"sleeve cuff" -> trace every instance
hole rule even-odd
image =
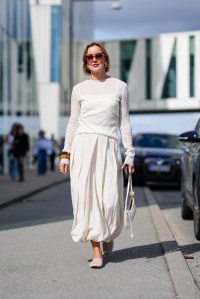
[[[124,162],[124,164],[133,165],[134,165],[134,159],[130,158],[126,158]]]
[[[70,163],[69,159],[61,159],[60,162],[61,163],[69,165]]]

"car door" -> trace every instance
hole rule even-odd
[[[200,188],[200,142],[196,142],[195,145],[195,174],[196,178],[198,181],[198,185]],[[200,119],[197,124],[195,129],[197,133],[197,137],[200,138]]]
[[[199,155],[200,149],[200,143],[198,142],[192,142],[188,144],[187,154],[188,160],[187,166],[188,176],[188,182],[186,182],[186,186],[187,184],[189,198],[191,202],[192,205],[193,203],[193,198],[194,192],[193,188],[194,182],[194,176],[197,177],[197,166],[198,168],[197,162],[199,165],[199,161],[200,153]],[[199,120],[195,128],[195,130],[197,133],[197,137],[200,137],[200,120]]]
[[[195,150],[195,144],[190,142],[185,142],[184,145],[184,149],[182,159],[182,171],[184,188],[186,195],[187,193],[187,198],[188,198],[192,207],[193,203],[193,166]]]

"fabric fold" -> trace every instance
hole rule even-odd
[[[71,234],[74,241],[77,242],[85,242],[91,240],[99,242],[104,241],[108,242],[118,236],[123,226],[123,208],[124,204],[123,195],[123,173],[121,167],[121,157],[120,148],[117,140],[108,136],[97,134],[86,134],[84,133],[75,135],[71,151],[70,171],[71,181],[71,190],[74,218]]]

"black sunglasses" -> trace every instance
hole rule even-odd
[[[86,57],[87,62],[89,62],[93,61],[94,58],[94,56],[97,61],[102,59],[105,55],[102,53],[95,53],[94,55],[92,54],[87,54]]]

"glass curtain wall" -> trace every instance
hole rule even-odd
[[[128,80],[129,73],[131,65],[131,63],[134,58],[134,52],[136,44],[136,41],[134,40],[130,41],[124,41],[120,42],[120,62],[121,68],[120,66],[121,76],[121,80],[125,82],[129,81]]]
[[[161,98],[164,99],[171,98],[175,98],[176,96],[176,41],[175,41],[172,53],[171,60],[169,66],[169,67],[166,78],[165,80],[163,89]]]
[[[195,83],[195,40],[194,36],[190,36],[189,38],[190,50],[190,97],[194,97],[195,86],[194,81]]]
[[[51,11],[51,59],[50,63],[51,67],[51,72],[50,79],[51,77],[51,82],[60,82],[60,58],[61,34],[61,7],[59,6],[52,6]]]
[[[149,100],[151,99],[151,39],[147,39],[146,42],[146,99]]]
[[[29,1],[27,0],[20,1],[14,0],[0,1],[0,80],[0,86],[2,87],[0,93],[0,111],[1,115],[23,115],[38,114],[36,92],[34,62],[32,48],[30,22]]]
[[[31,35],[29,0],[1,0],[0,3],[0,136],[7,134],[11,126],[13,121],[16,121],[24,123],[28,116],[38,116],[38,109],[36,87],[36,82],[34,64]],[[1,155],[0,158],[0,172],[2,172],[3,166]],[[1,147],[0,152],[1,154],[3,151]]]

